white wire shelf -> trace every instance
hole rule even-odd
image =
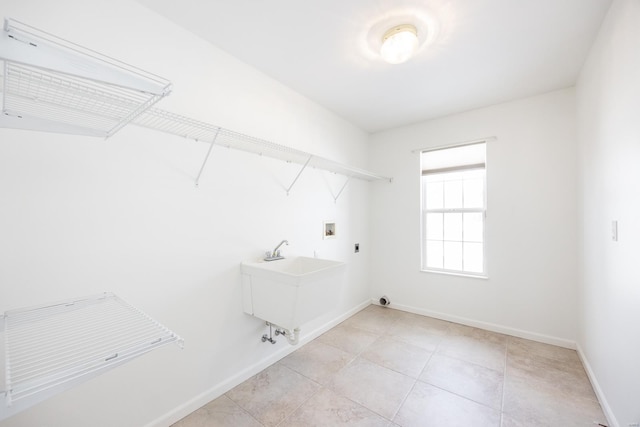
[[[0,117],[0,127],[6,127],[103,137],[109,137],[129,123],[212,144],[195,181],[197,185],[211,153],[211,149],[215,144],[303,165],[301,170],[287,190],[287,195],[305,168],[310,167],[368,181],[392,179],[365,170],[345,165],[320,156],[226,129],[200,121],[152,107],[170,92],[171,85],[167,80],[17,21],[6,18],[4,28],[0,35],[0,59],[4,62],[1,88],[2,110]],[[333,199],[338,199],[347,182]]]
[[[14,20],[7,19],[0,40],[0,60],[4,60],[2,90],[2,102],[3,114],[0,118],[0,126],[105,137],[111,136],[144,111],[169,94],[171,85],[168,81],[152,74],[67,41]]]
[[[48,396],[56,393],[166,344],[175,343],[182,347],[183,339],[156,321],[111,293],[49,305],[4,312],[4,318],[6,385],[5,393],[7,407],[17,404],[27,407],[42,400],[42,395]]]
[[[179,136],[216,145],[240,150],[285,161],[328,171],[349,177],[368,181],[383,180],[391,181],[391,178],[379,175],[362,169],[349,166],[306,152],[258,138],[247,135],[156,108],[151,108],[137,117],[133,123],[141,126]],[[198,181],[211,151],[209,151],[196,181]]]

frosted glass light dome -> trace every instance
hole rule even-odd
[[[380,53],[383,59],[390,64],[398,64],[408,61],[418,48],[418,40],[416,27],[409,24],[404,24],[392,28],[385,33],[383,37],[383,41]]]

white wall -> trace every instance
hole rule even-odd
[[[575,101],[573,88],[471,111],[376,134],[372,136],[371,168],[395,178],[392,185],[375,187],[372,197],[373,258],[372,275],[374,296],[387,294],[393,303],[409,310],[568,346],[575,340],[577,311],[575,299],[577,274],[576,238],[576,189]],[[428,147],[436,147],[490,136],[497,137],[487,147],[487,179],[488,193],[486,229],[488,280],[420,272],[420,186],[419,155],[410,150]]]
[[[165,425],[217,395],[265,364],[274,361],[290,348],[284,339],[275,345],[260,343],[265,323],[242,313],[240,261],[259,257],[285,237],[292,244],[284,249],[285,255],[312,255],[316,249],[322,257],[348,262],[346,286],[338,309],[301,329],[304,337],[369,300],[369,183],[353,180],[335,204],[333,197],[345,178],[315,170],[305,171],[288,198],[285,191],[300,167],[242,152],[216,148],[197,189],[193,182],[209,145],[130,126],[108,140],[6,129],[0,130],[0,311],[108,291],[112,291],[165,324],[185,339],[185,350],[172,346],[158,350],[1,422],[2,427],[28,426],[120,426]],[[69,0],[53,2],[30,0],[4,0],[1,13],[166,77],[174,83],[174,92],[159,107],[361,167],[365,167],[367,135],[336,116],[130,0],[97,1]],[[322,221],[335,219],[340,234],[336,240],[322,240]],[[354,242],[361,243],[361,252],[353,255]]]
[[[636,0],[615,0],[580,75],[577,88],[578,122],[580,161],[580,210],[582,246],[580,264],[580,314],[578,343],[604,408],[613,426],[626,426],[640,421],[640,274],[638,267],[640,251],[640,105],[640,51],[637,44],[640,39],[640,3]],[[611,223],[614,219],[618,221],[619,241],[613,242],[611,236]]]

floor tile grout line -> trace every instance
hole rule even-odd
[[[509,347],[511,339],[508,335],[505,346],[504,363],[503,371],[502,390],[501,402],[500,411],[500,425],[502,426],[504,423],[504,417],[505,397],[506,391],[507,371]]]
[[[265,427],[265,425],[239,403],[234,400],[229,396],[225,393],[222,396],[226,397],[228,399],[233,403],[245,413],[251,417],[254,420],[261,426]]]
[[[321,383],[299,371],[294,368],[293,368],[281,363],[281,361],[278,361],[277,364],[281,364],[284,367],[299,375],[312,382],[320,387],[324,387],[324,384]]]
[[[282,419],[276,426],[277,427],[279,426],[296,413],[302,406],[308,402],[325,388],[323,385],[319,384],[319,386],[317,390],[308,398],[301,403]]]
[[[311,396],[297,407],[282,420],[278,424],[278,426],[284,422],[306,403],[323,390],[327,390],[342,398],[344,398],[364,408],[370,412],[379,416],[381,415],[361,404],[350,399],[346,396],[337,393],[331,388],[329,386],[332,380],[324,384],[318,382],[293,368],[287,366],[283,364],[283,366],[297,373],[307,379],[313,382],[319,386],[318,390]],[[336,376],[348,366],[352,364],[360,355],[355,355],[328,343],[320,342],[320,343],[341,351],[352,356],[348,363],[335,372],[332,377]],[[275,363],[281,363],[281,361]],[[299,349],[295,351],[301,350]]]
[[[411,387],[407,393],[404,397],[396,410],[393,415],[389,420],[388,418],[389,421],[395,424],[395,421],[394,421],[406,402],[409,396],[410,396],[414,389],[418,381],[419,380],[415,379]],[[385,419],[387,419],[386,416]]]
[[[388,421],[392,421],[392,420],[382,415],[370,408],[369,408],[361,403],[356,401],[349,397],[341,394],[339,394],[335,391],[329,388],[325,388],[329,391],[333,393],[337,396],[347,400],[358,406],[375,415],[383,419]]]
[[[265,370],[276,365],[279,365],[295,374],[299,375],[305,379],[313,383],[319,387],[313,394],[294,409],[279,422],[276,425],[276,427],[279,425],[297,410],[301,406],[314,396],[317,392],[323,388],[323,385],[314,380],[283,364],[282,365],[280,360],[267,367]],[[265,426],[265,424],[261,422],[251,413],[238,402],[234,400],[229,396],[225,392],[224,396],[228,398],[244,411],[249,414],[253,418],[257,420],[260,425]],[[264,370],[250,378],[248,381],[263,372]]]
[[[283,364],[283,366],[293,371],[318,385],[322,388],[329,388],[327,387],[331,381],[329,381],[326,383],[321,383],[301,372],[292,367],[286,366],[288,365]],[[354,356],[342,367],[332,375],[332,378],[339,374],[342,370],[348,366],[356,359],[357,359],[357,356]],[[281,361],[276,362],[280,364]]]
[[[405,404],[408,398],[411,394],[415,388],[418,383],[420,376],[424,373],[439,347],[440,341],[436,346],[435,350],[431,352],[431,353],[420,373],[414,380],[413,384],[393,415],[389,421],[395,424],[395,421],[394,421]],[[449,327],[447,330],[448,331]]]
[[[505,387],[504,386],[506,371],[506,364],[507,350],[509,337],[507,336],[504,347],[504,362],[502,376],[502,393],[500,409],[496,409],[490,406],[454,392],[422,380],[419,379],[426,368],[427,370],[428,362],[420,376],[419,376],[417,380],[423,383],[428,384],[439,389],[470,401],[499,412],[500,416],[500,424],[502,424],[503,404]],[[463,359],[439,353],[437,354],[442,357],[447,357],[467,363],[482,367],[496,372],[500,372],[498,371],[480,364]],[[436,351],[433,351],[432,358],[440,348],[442,341],[438,345]],[[454,327],[454,323],[452,322],[447,332]]]
[[[387,367],[378,364],[363,357],[362,354],[378,340],[385,335],[389,335],[385,332],[376,333],[377,338],[358,352],[352,360],[344,366],[335,374],[336,376],[360,358],[363,360],[376,366],[404,376],[414,381],[411,387],[396,410],[391,418],[389,418],[364,405],[338,393],[331,389],[330,390],[338,395],[351,401],[361,406],[371,412],[390,422],[393,422],[393,420],[411,392],[417,382],[417,378],[413,378],[405,374],[396,371]],[[399,319],[394,319],[392,323],[396,323]],[[429,360],[433,356],[433,352],[429,355]],[[428,360],[424,365],[428,364]]]
[[[422,380],[416,380],[423,384],[425,384],[433,387],[456,396],[477,404],[492,410],[498,412],[502,413],[501,409],[497,409],[486,404],[473,399],[453,391],[447,389],[441,386]]]
[[[438,356],[443,357],[449,358],[454,360],[463,362],[477,366],[486,369],[499,373],[501,373],[500,370],[489,367],[484,365],[464,358],[451,355],[447,354],[438,353]],[[504,368],[502,374],[504,375]],[[436,354],[435,350],[433,353]]]
[[[430,354],[430,355],[420,373],[414,380],[413,384],[395,412],[393,416],[390,421],[395,424],[394,421],[406,402],[408,398],[411,394],[415,388],[419,380],[419,378],[422,374],[426,370],[429,363],[435,354],[435,350]],[[438,345],[436,349],[437,350]]]

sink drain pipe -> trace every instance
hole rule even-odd
[[[294,346],[298,344],[299,342],[299,337],[300,329],[296,328],[292,330],[288,329],[284,330],[284,334],[289,344]]]
[[[284,336],[287,340],[289,344],[294,346],[299,343],[299,338],[300,328],[295,328],[292,330],[283,328],[269,322],[266,322],[266,324],[270,329],[270,335],[264,334],[262,338],[262,342],[270,342],[273,344],[277,343],[272,337],[271,332],[273,327],[275,327],[274,333],[276,336],[280,335]]]

